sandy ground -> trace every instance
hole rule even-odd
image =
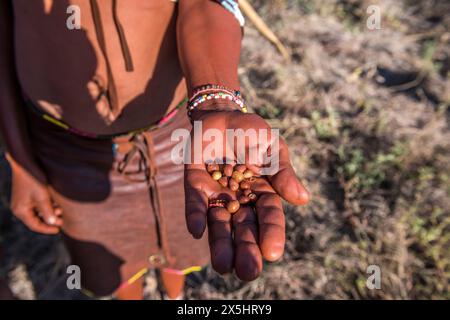
[[[337,0],[286,0],[263,1],[251,1],[288,48],[292,61],[287,63],[268,42],[249,24],[245,35],[242,65],[239,71],[249,105],[280,129],[291,148],[293,162],[299,175],[305,180],[314,197],[310,205],[303,208],[286,206],[287,238],[286,253],[280,262],[265,265],[264,275],[252,283],[242,283],[233,276],[219,277],[210,268],[189,277],[185,296],[190,299],[370,299],[450,298],[450,163],[449,158],[450,124],[450,5],[449,1]],[[66,290],[64,269],[69,260],[59,238],[37,235],[29,231],[14,218],[1,230],[6,253],[0,265],[0,275],[7,277],[12,289],[18,297],[25,299],[82,298],[79,293]],[[382,271],[381,290],[369,290],[366,286],[366,267],[377,264]],[[367,30],[366,24],[368,4],[377,4],[382,12],[381,30]],[[6,209],[8,182],[7,166],[2,160],[0,170],[3,223],[10,216]],[[146,294],[148,299],[161,299],[154,274],[147,276]]]

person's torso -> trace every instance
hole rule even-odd
[[[96,18],[90,0],[14,0],[16,62],[19,79],[25,96],[46,112],[80,130],[100,134],[111,134],[144,127],[157,121],[182,100],[186,94],[186,90],[177,52],[176,39],[176,20],[177,8],[175,2],[168,0],[94,0],[99,10]],[[124,50],[124,40],[120,38],[120,26],[125,37],[125,44],[129,49],[133,67],[132,71],[126,69]],[[111,83],[114,83],[116,102],[119,117],[113,117],[111,111]],[[81,30],[67,28],[67,19],[71,24],[77,21],[75,15],[79,7]],[[76,11],[72,11],[69,7],[74,5]],[[113,9],[114,1],[118,7]],[[101,40],[104,36],[104,46]]]

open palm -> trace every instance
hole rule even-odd
[[[284,141],[280,141],[278,149],[270,152],[279,152],[279,169],[275,174],[256,178],[251,183],[251,191],[257,195],[257,200],[251,205],[241,205],[238,211],[232,215],[224,208],[220,207],[208,208],[209,201],[215,199],[235,200],[240,196],[239,191],[233,191],[214,180],[208,172],[205,163],[185,164],[185,179],[186,219],[189,232],[196,238],[201,238],[207,225],[212,265],[215,270],[222,274],[229,273],[235,270],[237,276],[242,280],[249,281],[253,280],[261,274],[263,260],[274,261],[280,258],[283,254],[285,241],[285,221],[281,198],[295,205],[302,205],[307,203],[309,199],[309,194],[298,179],[290,163],[288,150]],[[223,132],[227,129],[269,129],[268,124],[260,117],[254,114],[246,114],[234,111],[216,111],[203,114],[195,119],[202,122],[203,132],[208,129],[217,129]],[[258,165],[253,163],[245,163],[250,168],[258,172]],[[191,139],[193,146],[196,139],[203,139],[192,132]],[[204,159],[205,162],[218,159]],[[228,147],[225,140],[224,148]]]

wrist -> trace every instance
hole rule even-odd
[[[46,184],[47,180],[46,176],[39,166],[33,160],[29,159],[23,159],[19,160],[14,158],[8,151],[5,155],[5,157],[9,164],[11,168],[12,173],[16,175],[24,176],[24,175],[32,177],[41,183]]]
[[[192,120],[196,120],[201,115],[214,111],[239,111],[245,113],[247,112],[247,108],[239,90],[231,89],[221,85],[211,84],[207,84],[195,88],[191,96],[187,107],[188,111],[188,115]]]
[[[229,101],[219,101],[211,100],[206,102],[199,108],[194,109],[190,112],[189,117],[192,122],[201,120],[202,117],[209,114],[217,112],[221,112],[225,113],[230,112],[237,112],[242,113],[242,109],[234,103]]]

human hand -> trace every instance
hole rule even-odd
[[[285,221],[281,198],[295,205],[305,205],[309,199],[309,194],[298,179],[290,162],[287,145],[280,138],[278,150],[271,150],[271,152],[279,152],[278,164],[280,169],[273,174],[256,178],[252,181],[251,189],[257,198],[253,205],[242,205],[237,212],[232,215],[224,208],[219,207],[209,208],[209,202],[214,199],[225,199],[229,202],[240,197],[239,190],[234,191],[214,180],[208,172],[204,162],[218,159],[204,159],[203,163],[185,164],[186,218],[189,232],[196,238],[201,238],[207,226],[210,246],[212,266],[218,272],[222,274],[228,273],[234,270],[239,278],[246,281],[252,281],[260,275],[262,268],[262,260],[275,261],[283,255],[285,240]],[[270,130],[270,126],[260,117],[255,114],[247,114],[236,111],[205,111],[193,115],[193,121],[202,121],[202,133],[209,129],[216,129],[223,133],[227,129],[253,129],[257,130],[262,129]],[[191,139],[191,146],[195,145],[196,141],[201,140],[202,152],[206,147],[203,138],[197,133],[192,130]],[[248,163],[246,158],[246,167],[258,174],[263,167],[260,163]],[[224,155],[230,146],[229,141],[222,141]],[[252,146],[246,141],[246,155]],[[272,146],[262,146],[262,148],[269,148]]]
[[[58,234],[61,226],[63,222],[61,217],[62,211],[52,200],[47,186],[23,168],[10,160],[12,172],[12,186],[11,209],[14,215],[24,223],[31,230],[39,233],[48,234]]]

